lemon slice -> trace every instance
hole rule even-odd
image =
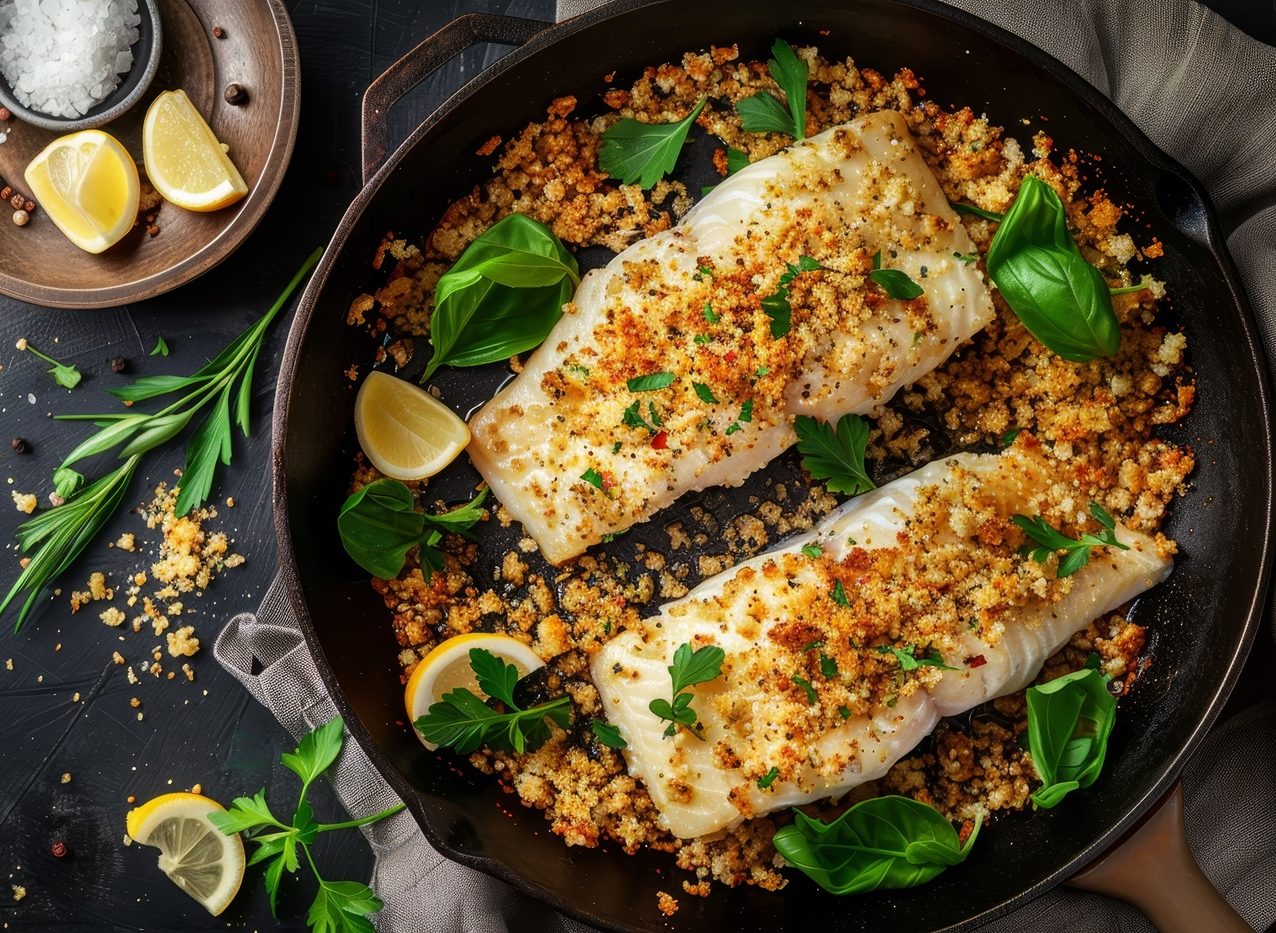
[[[140,189],[138,171],[132,158],[116,138],[99,130],[87,130],[57,139],[36,156],[26,168],[24,176],[33,196],[53,222],[72,243],[89,253],[101,253],[123,238],[134,225],[138,213]]]
[[[217,801],[192,793],[171,793],[157,797],[130,811],[127,816],[127,832],[136,842],[160,848],[159,868],[179,887],[206,908],[213,917],[221,914],[234,898],[240,887],[245,869],[244,847],[238,834],[225,835],[208,820],[209,812],[225,810]]]
[[[163,92],[149,106],[143,125],[143,151],[145,168],[150,181],[165,200],[191,211],[206,212],[218,210],[236,202],[246,195],[249,188],[205,120],[182,90]]]
[[[466,424],[446,406],[418,386],[385,373],[375,371],[370,373],[359,390],[355,404],[355,427],[360,446],[371,463],[387,477],[403,480],[419,480],[436,474],[454,460],[470,441],[470,433]]]
[[[449,638],[434,648],[419,663],[412,673],[405,689],[405,703],[410,722],[425,715],[433,703],[440,701],[445,693],[458,688],[465,688],[479,696],[486,696],[479,688],[470,664],[469,651],[475,648],[485,649],[518,669],[520,679],[529,673],[544,666],[544,662],[524,643],[508,635],[491,633],[470,633]],[[423,738],[418,731],[417,736],[427,748],[434,749],[438,747]]]

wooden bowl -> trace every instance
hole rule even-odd
[[[25,228],[11,222],[12,207],[0,203],[0,293],[37,304],[65,308],[91,308],[115,306],[163,294],[203,274],[229,256],[258,224],[278,190],[293,149],[299,112],[299,71],[295,36],[283,0],[244,3],[230,0],[157,0],[164,38],[158,70],[149,90],[138,104],[103,129],[120,140],[141,166],[141,127],[147,107],[158,93],[182,87],[209,123],[249,185],[249,195],[228,209],[206,214],[189,212],[165,202],[155,210],[158,235],[150,236],[145,215],[122,241],[101,255],[86,254],[69,242],[37,206]],[[61,134],[16,121],[0,126],[9,136],[0,147],[0,183],[29,196],[22,174],[30,159]],[[225,101],[224,88],[234,82],[247,91],[247,102],[235,107]]]

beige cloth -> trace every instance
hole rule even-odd
[[[1113,99],[1160,147],[1183,163],[1206,185],[1217,207],[1236,227],[1228,243],[1256,309],[1269,358],[1276,359],[1276,93],[1276,51],[1250,38],[1191,0],[1023,0],[1010,4],[986,0],[954,0],[956,5],[1012,30],[1060,59]],[[1276,706],[1268,702],[1213,731],[1184,776],[1189,839],[1207,875],[1251,924],[1262,931],[1276,921]],[[494,880],[442,858],[429,847],[407,812],[364,830],[377,858],[372,884],[387,905],[376,921],[380,930],[401,933],[497,933],[502,930],[576,931],[585,929]],[[215,655],[296,736],[335,715],[278,581],[255,615],[244,613],[230,620],[215,645]],[[1152,926],[1129,906],[1097,896],[1060,888],[985,929],[992,933],[1032,930],[1148,932]],[[346,744],[333,779],[337,793],[353,816],[376,812],[397,800],[354,742]],[[591,9],[597,0],[559,0],[560,19]]]

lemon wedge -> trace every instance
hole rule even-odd
[[[442,403],[420,387],[382,372],[373,371],[366,378],[357,395],[355,405],[355,426],[359,444],[370,462],[386,477],[403,480],[420,480],[436,474],[454,460],[470,441],[470,433],[466,423]]]
[[[182,90],[163,92],[149,106],[143,125],[143,151],[145,168],[150,181],[165,200],[190,211],[205,212],[218,210],[236,202],[247,194],[248,186],[202,116]]]
[[[127,832],[135,842],[160,848],[159,867],[174,883],[207,909],[212,916],[220,915],[234,898],[240,888],[245,868],[244,847],[238,834],[225,835],[208,820],[209,812],[225,810],[220,804],[209,798],[194,793],[170,793],[159,796],[130,811],[126,822]]]
[[[410,722],[425,715],[433,703],[440,701],[445,693],[458,688],[467,688],[477,696],[486,697],[479,688],[469,660],[469,650],[476,648],[485,649],[518,669],[519,679],[544,666],[544,662],[524,643],[508,635],[492,633],[470,633],[450,638],[439,644],[420,661],[410,677],[405,689],[405,704]],[[427,748],[436,749],[435,745],[427,741],[417,732],[417,736]]]
[[[59,138],[51,143],[30,162],[23,174],[28,186],[45,213],[70,241],[83,250],[96,254],[110,248],[128,233],[135,223],[139,207],[140,185],[136,165],[126,149],[113,137],[99,130],[87,130]]]

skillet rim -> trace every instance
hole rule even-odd
[[[1095,109],[1112,128],[1132,144],[1147,166],[1172,176],[1189,194],[1204,223],[1202,230],[1183,233],[1203,244],[1218,264],[1244,335],[1245,366],[1256,374],[1266,432],[1261,436],[1262,500],[1268,520],[1262,537],[1259,568],[1240,632],[1221,678],[1192,730],[1165,766],[1160,768],[1131,807],[1101,835],[1039,881],[978,915],[936,929],[951,931],[966,930],[1013,911],[1061,883],[1117,843],[1160,801],[1220,714],[1240,674],[1262,618],[1272,571],[1274,485],[1272,395],[1266,359],[1258,338],[1254,313],[1229,253],[1218,216],[1202,185],[1188,170],[1157,147],[1113,101],[1057,59],[1008,30],[937,0],[888,0],[892,3],[940,16],[1011,49]],[[329,663],[309,613],[292,544],[284,452],[293,389],[302,346],[333,267],[346,248],[350,234],[389,176],[443,118],[464,104],[478,88],[567,37],[621,14],[671,0],[615,0],[560,23],[550,23],[523,46],[512,50],[450,95],[392,152],[352,200],[300,299],[286,342],[272,417],[272,505],[279,556],[279,575],[322,680],[346,726],[377,771],[399,795],[432,846],[448,858],[502,880],[558,910],[590,924],[622,931],[632,929],[590,914],[586,908],[563,899],[559,893],[522,876],[494,857],[473,855],[451,848],[429,823],[416,788],[389,759],[359,719]]]

